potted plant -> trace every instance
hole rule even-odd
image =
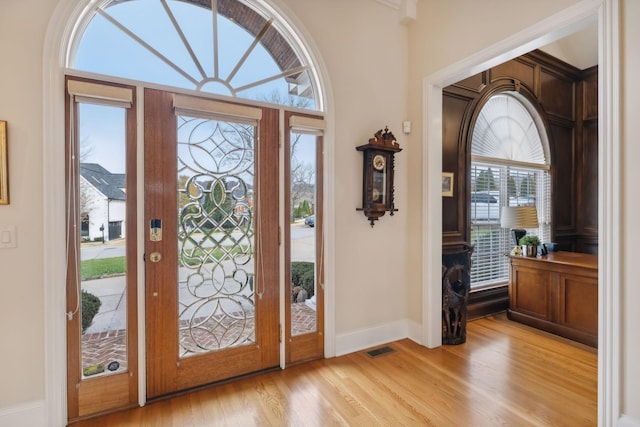
[[[540,241],[538,237],[534,235],[526,235],[519,240],[519,243],[522,247],[523,255],[529,257],[533,257],[537,256],[538,248]]]

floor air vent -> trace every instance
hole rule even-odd
[[[389,346],[385,346],[375,349],[366,352],[369,356],[373,358],[386,354],[391,353],[396,351],[391,347]]]

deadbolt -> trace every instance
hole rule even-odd
[[[150,255],[150,261],[156,263],[160,261],[162,257],[161,253],[157,252],[152,252]]]

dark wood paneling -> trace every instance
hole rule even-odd
[[[590,238],[586,238],[580,237],[575,239],[575,251],[578,252],[597,255],[598,253],[598,237]]]
[[[443,197],[443,251],[464,246],[469,241],[467,175],[470,162],[469,141],[472,122],[483,99],[501,90],[522,90],[539,110],[548,132],[550,146],[553,193],[552,210],[552,239],[559,244],[559,250],[597,253],[598,178],[597,173],[598,154],[597,133],[597,67],[582,71],[541,51],[534,51],[452,85],[443,90],[443,171],[455,173],[455,186],[454,197]],[[493,307],[498,311],[504,306],[503,294],[485,291],[472,292],[469,298],[469,314],[480,317]]]
[[[576,83],[572,76],[561,75],[546,68],[542,68],[540,72],[540,90],[539,101],[543,106],[546,114],[569,120],[575,120],[575,91]]]
[[[464,156],[461,160],[459,155],[461,136],[465,128],[463,124],[472,99],[449,93],[443,97],[443,172],[454,172],[454,197],[443,197],[442,227],[443,233],[443,243],[462,243],[466,241],[466,199],[464,195],[466,191],[466,186],[464,162]]]
[[[538,102],[549,133],[554,191],[552,235],[556,241],[563,243],[562,249],[577,250],[576,239],[597,236],[597,126],[590,127],[590,122],[597,123],[597,66],[583,72],[540,51],[535,51],[452,85],[444,90],[443,121],[443,171],[454,172],[456,177],[456,191],[453,198],[443,198],[443,244],[459,244],[468,241],[467,210],[467,197],[465,184],[469,158],[468,147],[468,133],[480,99],[498,90],[518,90],[518,83],[529,88],[533,103]]]
[[[598,69],[596,66],[585,71],[583,79],[583,83],[584,87],[582,95],[583,115],[584,120],[597,120],[598,116]]]
[[[590,253],[597,253],[598,217],[598,132],[597,113],[598,109],[597,102],[597,66],[585,71],[582,75],[582,79],[578,85],[577,103],[578,107],[577,134],[577,186],[576,205],[581,208],[577,210],[576,221],[575,251]]]
[[[483,72],[470,77],[466,79],[460,81],[454,84],[453,86],[472,91],[476,93],[480,93],[486,86],[487,82],[487,72]]]
[[[581,206],[579,218],[579,233],[589,235],[597,235],[598,231],[598,132],[597,123],[589,122],[583,127],[582,140],[582,152],[581,173],[582,187],[580,193],[580,198],[577,205]]]
[[[576,234],[565,234],[563,235],[559,234],[555,237],[555,241],[557,245],[556,251],[576,252]]]
[[[576,182],[574,129],[571,125],[552,123],[549,128],[551,140],[554,142],[551,145],[553,165],[553,222],[558,234],[574,233],[576,228],[575,215],[575,204],[576,196],[575,194]]]
[[[536,66],[535,64],[523,58],[517,58],[513,60],[499,65],[490,70],[490,80],[492,83],[504,78],[512,80],[516,80],[522,84],[528,87],[531,92],[535,93],[536,83],[535,85]]]
[[[508,286],[504,285],[496,288],[478,290],[470,293],[468,300],[467,316],[469,320],[475,319],[499,312],[504,311],[508,308],[509,301],[508,290]]]

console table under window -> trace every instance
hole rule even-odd
[[[592,346],[597,348],[598,312],[598,259],[596,255],[568,252],[549,252],[546,256],[536,257],[510,256],[509,306],[507,318]]]

